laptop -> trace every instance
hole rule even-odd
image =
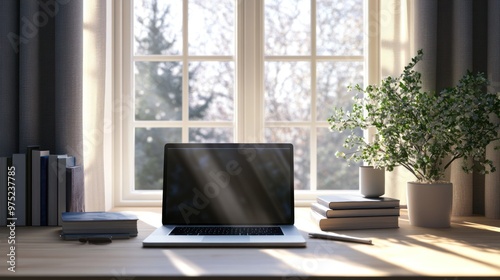
[[[162,214],[162,225],[142,241],[144,247],[306,247],[306,241],[294,225],[294,183],[293,150],[292,144],[249,144],[227,143],[222,144],[178,143],[165,144],[164,160]]]

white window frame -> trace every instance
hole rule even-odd
[[[134,162],[134,121],[133,64],[133,9],[131,0],[114,0],[113,5],[113,123],[113,206],[161,206],[161,191],[133,190],[134,174],[133,170],[127,171],[127,163]],[[237,105],[233,122],[189,122],[192,127],[234,127],[234,141],[243,142],[260,142],[264,137],[264,77],[262,71],[266,59],[284,61],[311,60],[313,70],[317,61],[321,61],[325,57],[316,57],[316,48],[312,47],[312,54],[308,56],[279,56],[263,57],[264,11],[264,0],[236,0],[237,24],[235,43],[237,43],[235,56],[241,60],[235,61],[236,69],[235,101]],[[362,57],[364,64],[364,84],[371,84],[378,81],[379,65],[379,0],[364,0],[364,53]],[[316,172],[316,127],[329,127],[326,121],[318,121],[313,118],[309,121],[289,123],[267,122],[274,127],[291,125],[311,128],[311,171]],[[335,192],[334,190],[315,191],[316,175],[311,175],[311,190],[295,190],[295,206],[309,205],[318,195]],[[223,56],[197,57],[197,60],[210,61],[231,60],[231,57]],[[315,40],[315,4],[312,0],[311,34],[312,40]],[[311,108],[313,115],[316,110],[316,99],[315,82],[312,82]],[[169,61],[167,56],[140,56],[139,61],[154,60]],[[187,34],[184,34],[183,54],[187,54]],[[169,127],[173,124],[178,127],[186,125],[186,121],[170,122]],[[182,141],[188,141],[187,129],[183,129]],[[340,60],[355,60],[359,61],[359,57],[344,57]],[[141,124],[150,124],[159,127],[157,122],[142,121]],[[312,70],[312,81],[316,79],[316,72]],[[184,88],[183,93],[186,101],[188,91]],[[183,65],[187,65],[187,59],[183,59]],[[187,108],[183,108],[183,114],[187,114]],[[187,107],[189,102],[183,102],[183,106]],[[184,15],[184,27],[187,19]],[[183,115],[183,121],[188,118]],[[188,67],[183,67],[186,72]]]

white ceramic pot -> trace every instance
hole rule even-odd
[[[369,198],[372,197],[377,197],[382,196],[385,192],[385,169],[376,169],[371,166],[359,166],[359,183],[360,193],[364,196]]]
[[[440,183],[430,184],[414,182],[407,182],[407,200],[408,212],[410,224],[414,226],[434,228],[445,228],[450,227],[453,195],[453,187],[452,183]]]

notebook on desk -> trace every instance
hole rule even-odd
[[[305,247],[306,241],[294,225],[294,199],[293,146],[289,144],[209,144],[178,143],[165,145],[164,156],[162,215],[162,225],[142,241],[144,247],[176,247],[205,246],[226,247],[230,246],[247,247]]]

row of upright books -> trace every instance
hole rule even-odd
[[[322,231],[344,230],[367,229],[395,228],[399,227],[398,221],[400,204],[398,199],[388,197],[366,198],[359,194],[336,194],[330,195],[318,196],[316,202],[311,205],[311,217],[319,226]]]
[[[79,212],[84,211],[84,182],[83,167],[76,164],[76,157],[63,154],[52,154],[47,150],[43,150],[38,146],[28,146],[26,153],[18,153],[5,157],[0,157],[0,226],[4,226],[15,220],[15,226],[60,226],[62,222],[61,213],[66,211]]]

